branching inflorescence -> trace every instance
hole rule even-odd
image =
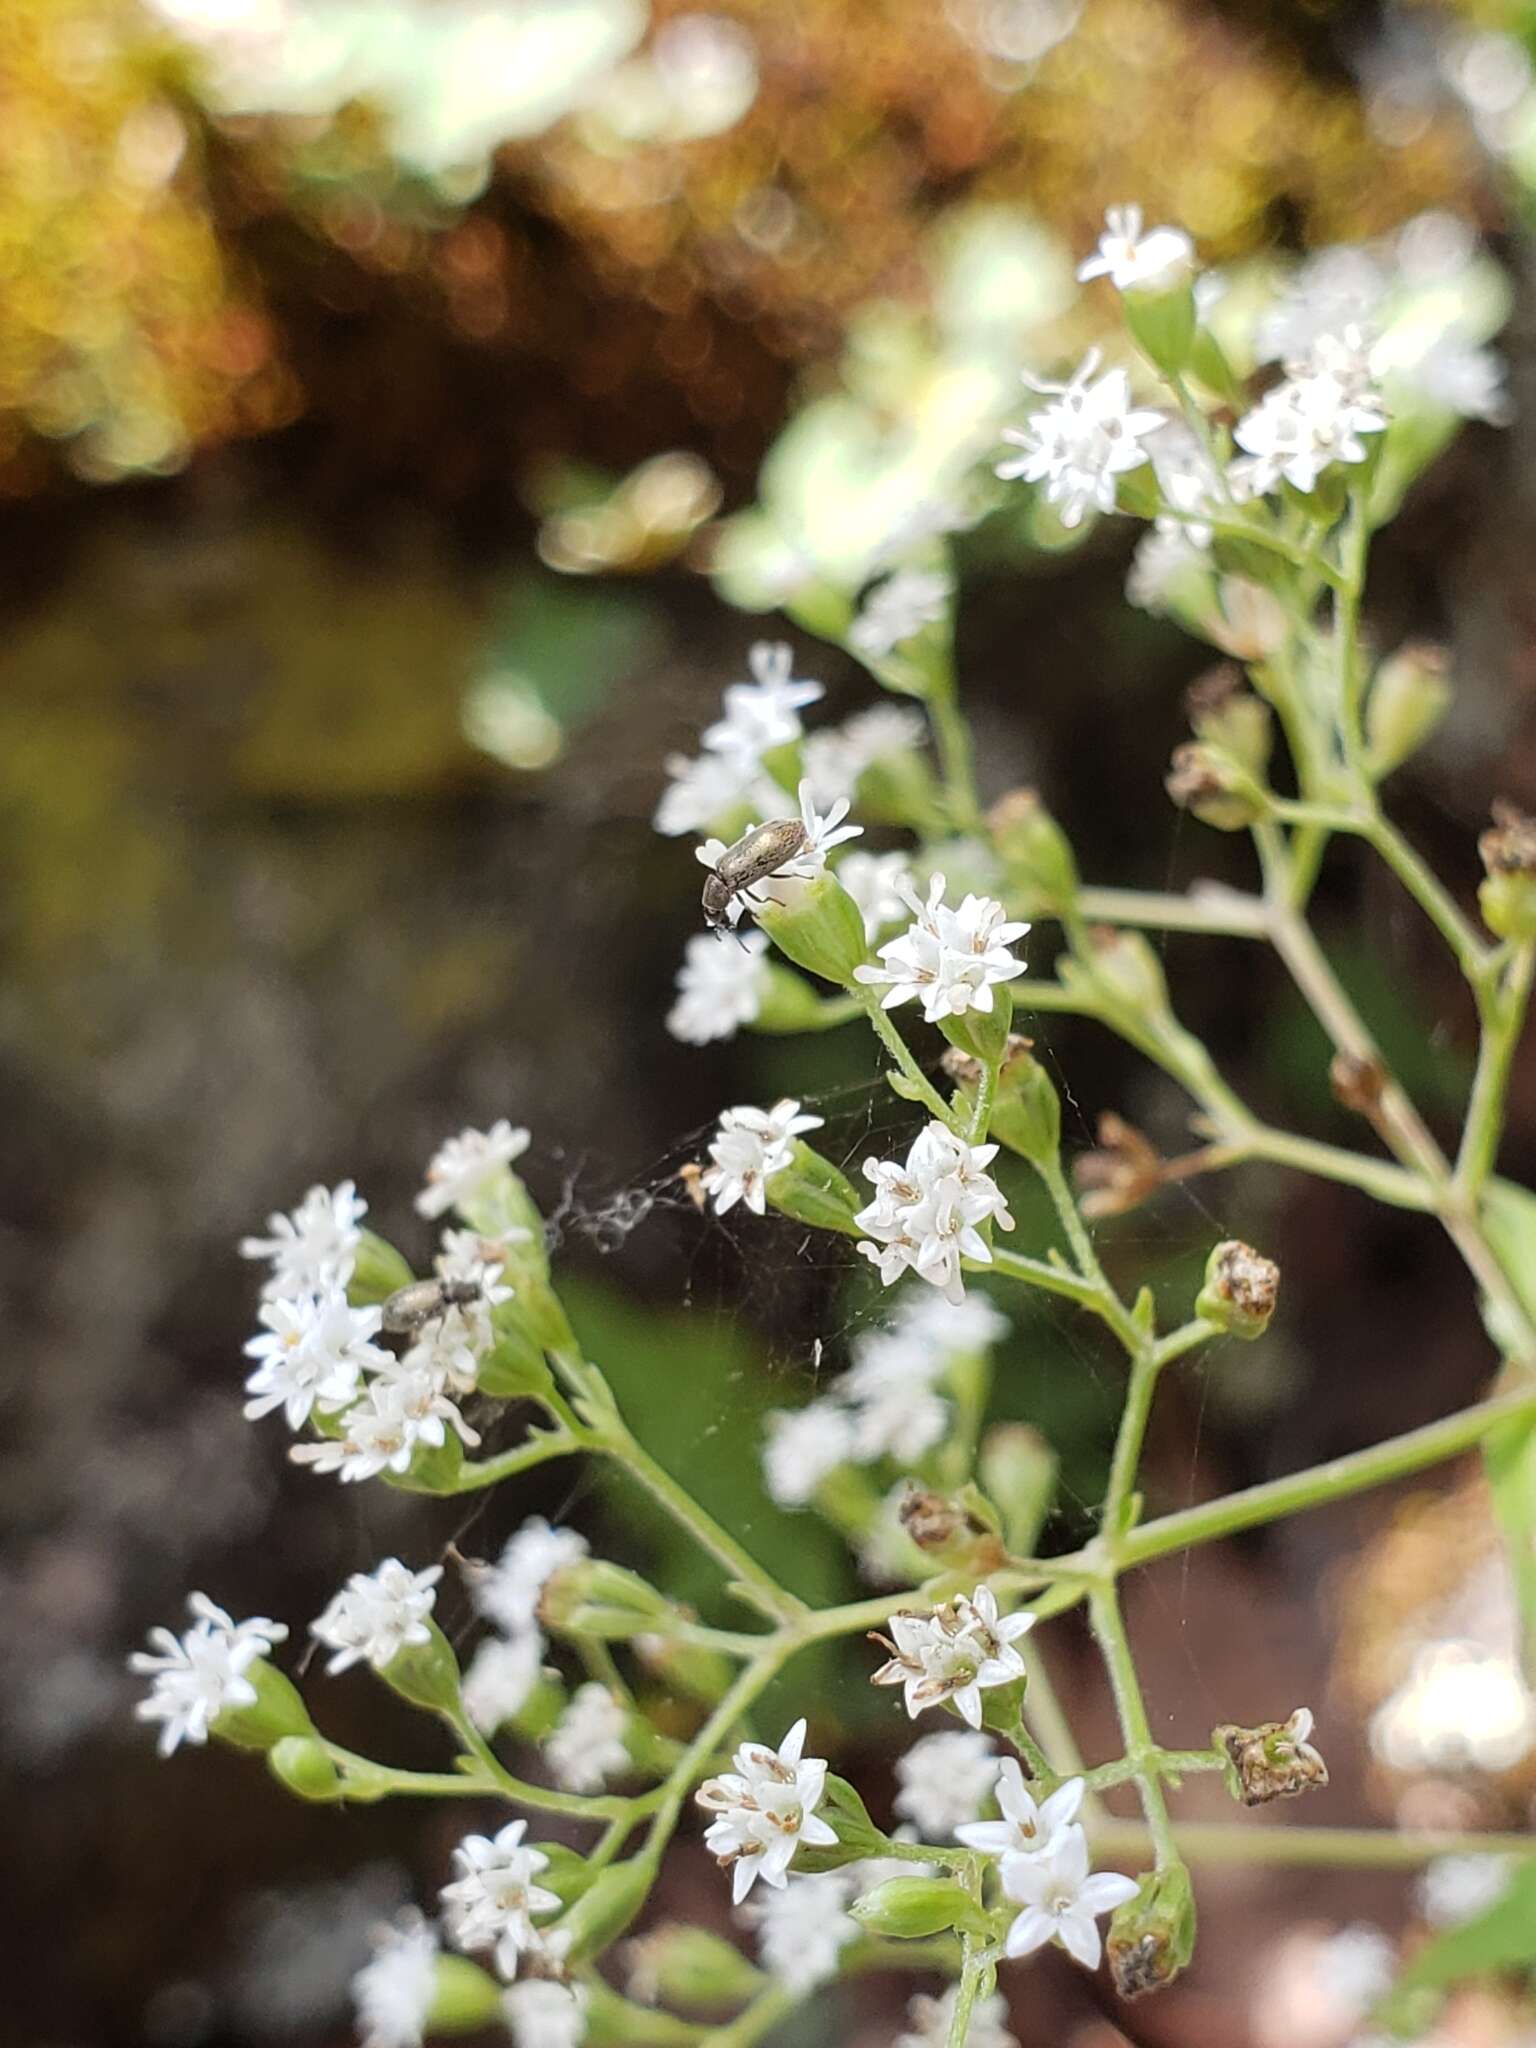
[[[1216,829],[1251,836],[1258,886],[1165,896],[1082,884],[1068,840],[1032,791],[980,808],[952,664],[951,508],[907,508],[864,605],[826,587],[798,607],[902,702],[807,735],[799,715],[822,694],[779,645],[758,644],[695,760],[674,759],[658,827],[702,836],[712,921],[758,928],[691,941],[670,1026],[684,1040],[867,1022],[888,1084],[915,1112],[899,1156],[866,1160],[861,1189],[808,1141],[822,1121],[792,1100],[728,1109],[689,1182],[699,1206],[783,1214],[851,1241],[898,1302],[811,1405],[770,1417],[763,1471],[777,1503],[831,1521],[884,1592],[832,1608],[807,1607],[643,1449],[574,1333],[549,1270],[542,1221],[515,1168],[530,1138],[506,1122],[449,1140],[429,1165],[419,1212],[447,1223],[431,1282],[370,1229],[353,1185],[317,1189],[242,1250],[269,1263],[246,1412],[282,1415],[314,1472],[450,1497],[505,1482],[545,1462],[585,1456],[622,1466],[717,1566],[735,1625],[717,1628],[571,1532],[529,1519],[496,1563],[462,1566],[487,1632],[465,1671],[434,1616],[441,1572],[390,1559],[352,1578],[311,1627],[334,1672],[361,1662],[450,1733],[443,1772],[400,1771],[329,1741],[271,1656],[288,1631],[193,1598],[193,1625],[139,1658],[163,1752],[213,1736],[264,1752],[275,1776],[307,1800],[466,1799],[485,1823],[457,1848],[437,1930],[418,1915],[388,1931],[357,1985],[362,2031],[373,2048],[397,2048],[503,2016],[520,2048],[589,2041],[747,2046],[827,1979],[880,1966],[939,1973],[950,1991],[914,1998],[907,2043],[1004,2043],[997,1971],[1051,1943],[1091,1969],[1104,1946],[1125,1996],[1166,1985],[1192,1953],[1191,1860],[1260,1854],[1393,1865],[1455,1841],[1353,1831],[1179,1825],[1168,1797],[1191,1772],[1219,1772],[1248,1806],[1327,1785],[1306,1707],[1170,1752],[1153,1740],[1118,1583],[1148,1561],[1363,1490],[1479,1446],[1518,1447],[1536,1427],[1536,1305],[1520,1263],[1532,1198],[1494,1175],[1508,1079],[1536,968],[1536,824],[1503,806],[1484,839],[1480,929],[1388,820],[1378,787],[1427,735],[1448,697],[1441,659],[1415,646],[1373,661],[1359,633],[1368,544],[1447,427],[1378,336],[1291,317],[1297,353],[1262,397],[1247,392],[1212,332],[1189,238],[1119,212],[1082,275],[1109,279],[1143,361],[1049,383],[996,473],[1035,486],[1039,518],[1125,511],[1150,520],[1130,588],[1232,658],[1190,696],[1193,731],[1167,777],[1173,800]],[[1102,1267],[1084,1219],[1128,1209],[1166,1183],[1256,1160],[1326,1177],[1440,1222],[1473,1276],[1500,1374],[1477,1406],[1341,1460],[1148,1521],[1138,1483],[1143,1442],[1160,1376],[1215,1337],[1261,1338],[1277,1309],[1279,1268],[1244,1243],[1217,1243],[1187,1316],[1165,1327],[1150,1289],[1126,1300]],[[1375,850],[1448,948],[1473,992],[1482,1038],[1459,1146],[1447,1155],[1390,1068],[1311,930],[1307,907],[1329,842],[1347,834]],[[1236,936],[1272,945],[1334,1044],[1333,1086],[1380,1142],[1353,1150],[1272,1125],[1245,1105],[1177,1014],[1148,929]],[[986,1420],[1006,1286],[1040,1289],[1099,1324],[1126,1356],[1126,1392],[1096,1535],[1070,1556],[1032,1555],[1052,1492],[1052,1454],[1032,1429]],[[757,1700],[811,1645],[876,1636],[868,1677],[929,1726],[897,1763],[899,1829],[883,1830],[814,1748],[808,1725],[758,1727]],[[1012,1025],[1018,1009],[1081,1015],[1119,1035],[1188,1094],[1199,1145],[1171,1161],[1114,1117],[1069,1185],[1056,1088]],[[684,1815],[693,1814],[759,1944],[760,1966],[703,1928],[655,1926],[628,1940]],[[1124,1749],[1088,1767],[1054,1698],[1040,1647],[1050,1618],[1083,1607],[1100,1650]],[[487,1455],[462,1406],[470,1392],[534,1417],[516,1446]],[[1035,1175],[1060,1226],[1058,1245],[1025,1238],[1004,1192],[1009,1175]],[[1024,973],[1030,928],[1060,930],[1054,974]],[[916,1010],[949,1041],[941,1063],[917,1056],[904,1028]],[[1101,1795],[1133,1786],[1141,1821],[1111,1819]],[[590,1830],[580,1850],[538,1836],[550,1818]],[[851,844],[867,824],[900,833],[891,852]],[[534,1779],[512,1774],[511,1740],[540,1753]],[[1134,1862],[1140,1878],[1090,1868],[1093,1854]],[[1271,776],[1277,725],[1294,794]]]

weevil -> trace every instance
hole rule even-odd
[[[390,1295],[382,1305],[382,1331],[398,1335],[415,1335],[433,1320],[445,1316],[454,1307],[464,1307],[480,1299],[483,1291],[481,1283],[473,1280],[436,1278],[410,1282]]]
[[[800,819],[771,821],[754,827],[721,854],[706,876],[701,901],[707,926],[720,933],[734,925],[730,907],[737,896],[749,901],[754,886],[775,876],[806,847],[806,827]]]

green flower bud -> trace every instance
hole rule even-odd
[[[765,1034],[784,1035],[822,1030],[845,1019],[841,998],[824,998],[799,975],[771,961],[764,961],[760,985],[762,993],[759,1011],[746,1028]]]
[[[268,1768],[276,1778],[298,1797],[313,1802],[339,1801],[346,1796],[342,1776],[320,1740],[313,1736],[285,1736],[267,1751]]]
[[[1204,1285],[1196,1301],[1196,1313],[1227,1333],[1250,1341],[1264,1334],[1276,1309],[1280,1272],[1278,1265],[1242,1242],[1230,1239],[1215,1246],[1208,1259]]]
[[[630,1993],[648,2005],[659,2003],[684,2014],[712,2014],[741,2008],[765,1987],[766,1976],[729,1942],[701,1926],[667,1923],[629,1943],[625,1952]]]
[[[1246,408],[1248,401],[1242,385],[1232,369],[1220,344],[1209,328],[1202,324],[1197,326],[1189,351],[1188,370],[1195,379],[1225,405],[1240,411]]]
[[[492,2024],[499,2017],[503,1988],[496,1979],[469,1959],[452,1955],[440,1955],[435,1962],[433,1999],[426,2018],[424,2031],[428,2037],[478,2032]]]
[[[860,773],[856,789],[857,815],[873,823],[918,828],[932,825],[941,816],[939,784],[926,757],[914,748],[904,748],[879,756]]]
[[[821,1801],[816,1810],[818,1818],[828,1823],[838,1835],[837,1844],[824,1847],[799,1846],[795,1859],[795,1869],[815,1873],[826,1872],[866,1858],[899,1855],[899,1847],[875,1827],[859,1794],[845,1779],[829,1773]]]
[[[1206,621],[1205,632],[1215,645],[1243,662],[1259,662],[1267,659],[1285,646],[1290,630],[1289,616],[1282,601],[1265,585],[1239,575],[1224,575],[1217,586],[1221,614]]]
[[[677,1618],[678,1611],[666,1597],[633,1571],[605,1560],[588,1558],[561,1567],[546,1581],[538,1603],[538,1620],[550,1633],[594,1636],[606,1640],[621,1640],[656,1628],[658,1621]]]
[[[391,1689],[413,1704],[438,1712],[457,1712],[460,1702],[460,1672],[453,1649],[435,1621],[429,1618],[426,1624],[429,1634],[426,1643],[405,1645],[379,1674]]]
[[[898,1512],[902,1529],[935,1569],[959,1574],[972,1583],[1001,1568],[1007,1554],[988,1504],[973,1486],[953,1498],[912,1485],[903,1497]]]
[[[1536,821],[1504,800],[1493,804],[1494,826],[1482,834],[1477,845],[1488,877],[1479,887],[1479,904],[1487,927],[1498,937],[1521,943],[1536,938]]]
[[[565,1964],[576,1964],[601,1951],[625,1932],[644,1904],[656,1874],[654,1861],[642,1855],[603,1870],[556,1925]]]
[[[1146,1026],[1168,1017],[1167,983],[1155,952],[1142,933],[1098,925],[1089,930],[1087,955],[1085,959],[1067,958],[1058,962],[1058,975],[1065,984],[1092,997],[1104,1008]]]
[[[1025,1675],[1004,1685],[989,1688],[982,1693],[982,1724],[985,1729],[1010,1737],[1018,1727],[1022,1716],[1028,1681]]]
[[[346,1289],[349,1302],[358,1307],[381,1303],[397,1290],[411,1282],[414,1276],[406,1258],[392,1245],[371,1231],[363,1228],[360,1232],[353,1273]]]
[[[1027,892],[1030,911],[1059,911],[1071,905],[1077,895],[1078,877],[1071,846],[1064,833],[1032,789],[1019,789],[1006,794],[988,812],[986,822],[995,845],[1011,877]]]
[[[1372,682],[1365,712],[1368,772],[1374,780],[1383,778],[1419,750],[1444,717],[1453,696],[1447,677],[1449,659],[1445,649],[1422,640],[1406,643],[1379,665]]]
[[[1269,704],[1243,687],[1242,671],[1231,663],[1222,663],[1199,678],[1185,692],[1185,709],[1197,738],[1210,744],[1262,783],[1273,745],[1273,721]]]
[[[978,1469],[982,1486],[1000,1511],[1008,1549],[1017,1555],[1030,1555],[1055,1494],[1058,1460],[1040,1431],[1024,1423],[997,1423],[987,1430],[980,1445]]]
[[[794,1139],[790,1163],[770,1176],[765,1184],[766,1200],[779,1212],[811,1226],[852,1235],[860,1234],[854,1217],[863,1204],[857,1192],[842,1171],[799,1139]]]
[[[849,1906],[850,1916],[872,1934],[901,1939],[925,1938],[955,1928],[978,1934],[986,1933],[986,1920],[974,1901],[957,1882],[949,1878],[902,1876],[887,1879]]]
[[[1122,292],[1122,303],[1128,328],[1140,348],[1157,369],[1169,376],[1181,376],[1189,360],[1197,329],[1197,314],[1191,277],[1187,270],[1182,277],[1170,271],[1165,282],[1156,287],[1134,287]]]
[[[632,1638],[632,1647],[639,1660],[669,1693],[682,1694],[711,1706],[723,1698],[737,1674],[737,1666],[722,1653],[660,1633],[646,1633]]]
[[[988,1065],[1000,1062],[1008,1043],[1013,1013],[1012,990],[1007,983],[992,985],[992,1008],[987,1011],[972,1008],[959,1015],[948,1015],[940,1019],[940,1029],[953,1046]]]
[[[237,1748],[266,1752],[286,1737],[319,1739],[301,1694],[284,1673],[279,1670],[264,1656],[247,1666],[242,1676],[255,1689],[256,1699],[248,1705],[227,1708],[210,1723],[211,1734]]]
[[[822,978],[845,987],[852,982],[854,969],[868,958],[868,945],[859,908],[829,870],[809,882],[774,883],[784,900],[767,902],[755,913],[759,926],[788,959]]]
[[[1265,815],[1269,807],[1266,792],[1235,759],[1216,747],[1196,740],[1176,747],[1164,786],[1173,802],[1213,828],[1225,831],[1245,830]]]
[[[1106,1946],[1115,1988],[1122,1998],[1131,1999],[1170,1984],[1188,1964],[1194,1951],[1196,1916],[1192,1885],[1187,1868],[1178,1863],[1143,1877],[1136,1897],[1117,1909],[1110,1923]]]

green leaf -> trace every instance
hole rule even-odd
[[[1390,2023],[1418,2019],[1414,2004],[1423,1993],[1449,1990],[1466,1979],[1523,1970],[1536,1963],[1536,1859],[1522,1862],[1502,1896],[1484,1913],[1439,1935],[1418,1951],[1397,1980],[1383,2013]]]

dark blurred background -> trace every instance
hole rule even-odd
[[[505,1115],[534,1127],[528,1178],[555,1224],[582,1331],[633,1404],[640,1433],[758,1539],[834,1589],[848,1570],[806,1517],[775,1529],[754,1482],[754,1415],[809,1388],[813,1337],[848,1323],[844,1263],[787,1228],[701,1220],[671,1178],[723,1103],[812,1094],[845,1154],[892,1121],[859,1033],[687,1048],[661,1025],[697,899],[689,851],[650,828],[667,751],[688,746],[761,627],[710,587],[719,515],[751,504],[759,465],[871,326],[923,315],[933,238],[976,205],[1080,250],[1106,205],[1136,195],[1221,260],[1379,235],[1438,207],[1489,235],[1514,284],[1505,351],[1517,405],[1534,384],[1521,139],[1531,97],[1519,12],[1150,0],[722,0],[717,8],[543,0],[5,0],[0,39],[0,1273],[6,1307],[0,1577],[7,2019],[25,2043],[251,2048],[349,2039],[345,1978],[380,1912],[436,1888],[462,1812],[302,1809],[228,1751],[155,1760],[122,1659],[195,1586],[301,1629],[346,1574],[393,1550],[422,1564],[450,1538],[484,1555],[528,1512],[568,1515],[627,1558],[663,1540],[586,1480],[542,1473],[474,1512],[294,1473],[278,1433],[240,1420],[239,1383],[254,1289],[234,1241],[317,1180],[357,1179],[381,1228],[424,1257],[410,1193],[443,1134]],[[1335,1779],[1325,1818],[1519,1826],[1533,1784],[1528,1764],[1437,1770],[1433,1702],[1402,1705],[1408,1644],[1512,1636],[1485,1508],[1470,1470],[1159,1567],[1131,1587],[1131,1609],[1160,1739],[1313,1705]],[[1184,1290],[1215,1235],[1245,1235],[1283,1261],[1286,1309],[1265,1345],[1180,1371],[1158,1416],[1147,1469],[1159,1508],[1355,1447],[1472,1398],[1490,1367],[1465,1274],[1430,1225],[1332,1187],[1256,1173],[1171,1193],[1102,1233],[1115,1270]],[[1160,780],[1203,649],[1123,604],[1129,534],[1113,523],[1066,557],[993,520],[962,541],[961,666],[990,796],[1032,782],[1071,830],[1091,879],[1175,889],[1204,874],[1246,881],[1242,848],[1175,815]],[[1488,797],[1535,798],[1536,509],[1529,407],[1505,430],[1471,426],[1416,491],[1373,571],[1377,639],[1428,632],[1456,651],[1456,709],[1397,793],[1408,832],[1469,902]],[[1327,1934],[1362,1919],[1396,1933],[1417,1910],[1401,1877],[1213,1872],[1198,1965],[1176,1992],[1129,2011],[1053,1956],[1020,1975],[1013,2024],[1026,2048],[1338,2048],[1346,2037],[1315,1960]],[[1445,1125],[1470,1074],[1470,1006],[1434,939],[1387,879],[1338,848],[1318,903],[1328,948],[1423,1108]],[[1177,938],[1165,950],[1178,1004],[1243,1090],[1279,1122],[1361,1143],[1328,1091],[1322,1036],[1257,948]],[[1067,1480],[1049,1541],[1077,1541],[1100,1482],[1117,1403],[1114,1359],[1070,1318],[1016,1304],[1002,1403],[1060,1440]],[[1113,1108],[1179,1149],[1184,1105],[1102,1032],[1042,1019],[1078,1148]],[[877,1982],[814,2003],[783,2042],[879,2042],[895,2031],[904,1988]],[[431,1740],[359,1678],[326,1690],[335,1735],[428,1763]],[[812,1712],[860,1750],[860,1782],[889,1787],[890,1726],[821,1669]],[[1096,1666],[1065,1623],[1053,1661],[1090,1757],[1115,1741]],[[1536,1171],[1536,1057],[1517,1066],[1505,1172]],[[681,1857],[660,1906],[724,1922],[707,1866]],[[842,657],[795,636],[839,715],[869,700]],[[1389,1695],[1420,1747],[1371,1745]],[[1220,1818],[1224,1795],[1202,1784],[1183,1810]],[[1469,2043],[1515,2039],[1482,2010]]]

